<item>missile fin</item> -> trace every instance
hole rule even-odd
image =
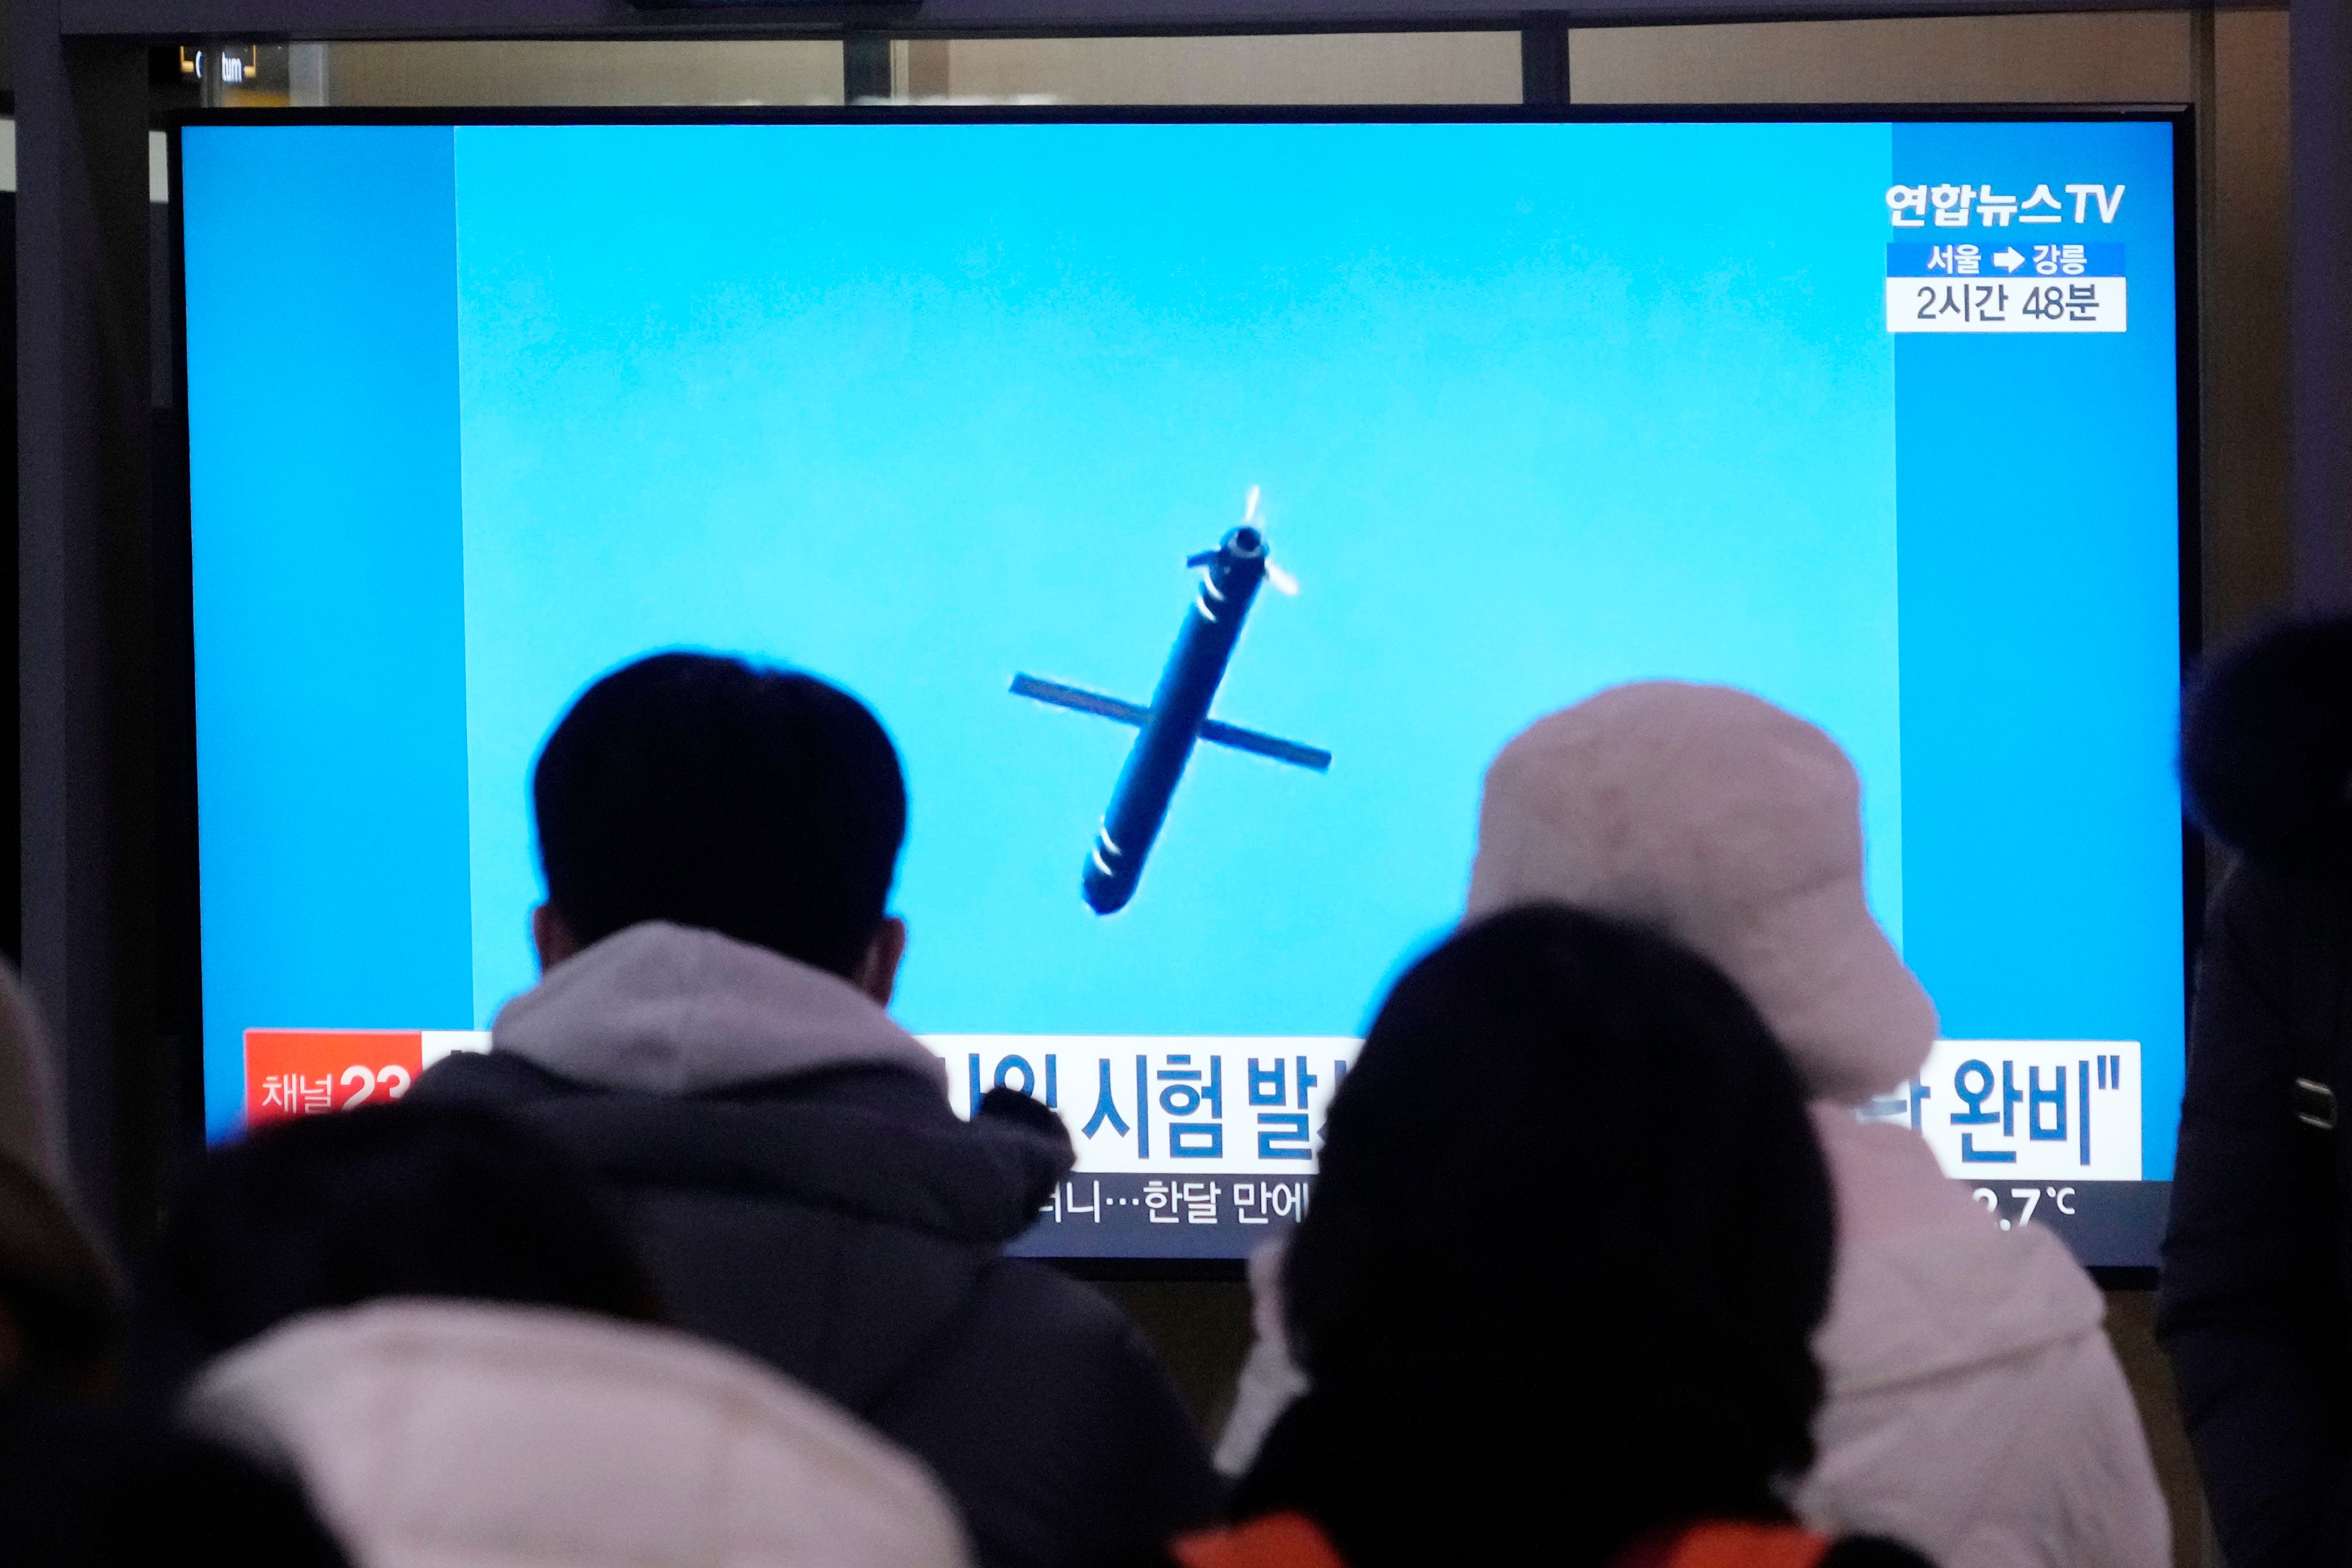
[[[1328,752],[1213,720],[1204,721],[1199,732],[1199,739],[1321,773],[1328,772],[1333,757]]]
[[[1141,727],[1150,717],[1150,709],[1056,682],[1048,681],[1024,674],[1016,674],[1010,688],[1011,693],[1049,704],[1099,716],[1131,726]]]

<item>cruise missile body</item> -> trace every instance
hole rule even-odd
[[[1326,752],[1210,719],[1209,711],[1259,587],[1268,579],[1270,563],[1265,531],[1247,521],[1226,534],[1215,550],[1191,557],[1186,565],[1204,571],[1148,709],[1025,674],[1016,676],[1010,689],[1017,695],[1135,725],[1140,730],[1127,759],[1082,874],[1082,897],[1098,915],[1112,914],[1129,904],[1196,742],[1205,741],[1319,772],[1328,771],[1332,757]]]

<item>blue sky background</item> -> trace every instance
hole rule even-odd
[[[1395,966],[1459,910],[1484,763],[1527,721],[1617,680],[1663,674],[1737,681],[1824,723],[1864,776],[1873,904],[1930,984],[1951,1035],[2142,1039],[2148,1047],[2149,1174],[2168,1174],[2181,996],[2179,823],[2169,758],[2178,662],[2168,127],[2085,125],[198,127],[184,132],[208,1122],[235,1127],[241,1030],[251,1026],[468,1027],[532,980],[528,768],[555,715],[602,670],[656,647],[716,646],[813,668],[872,701],[903,750],[914,814],[898,903],[914,928],[899,1011],[915,1028],[956,1032],[1353,1033]],[[1885,186],[1905,180],[2126,182],[2134,331],[2114,338],[1890,339],[1884,327]],[[1146,700],[1192,590],[1181,561],[1231,526],[1252,483],[1299,599],[1262,596],[1216,707],[1221,718],[1331,749],[1325,777],[1210,747],[1196,754],[1133,906],[1106,921],[1081,904],[1077,871],[1133,731],[1007,695],[1017,669]]]
[[[1459,913],[1483,764],[1518,726],[1608,683],[1653,674],[1739,681],[1819,720],[1855,752],[1870,786],[1875,900],[1892,924],[1901,910],[1892,353],[1877,306],[1886,126],[1199,126],[490,128],[457,132],[476,1016],[533,978],[521,913],[538,892],[527,837],[526,770],[552,717],[593,674],[647,648],[677,642],[745,650],[835,677],[876,706],[905,752],[914,821],[898,902],[914,931],[899,1011],[915,1028],[986,1032],[1350,1033],[1401,954]],[[1334,752],[1327,777],[1206,747],[1195,757],[1130,910],[1106,921],[1080,903],[1077,872],[1133,731],[1008,696],[1016,669],[1146,700],[1192,592],[1181,561],[1231,526],[1258,483],[1275,552],[1307,584],[1298,599],[1260,598],[1216,712]]]
[[[462,1027],[469,1021],[473,947],[467,912],[464,644],[452,144],[446,127],[193,127],[182,132],[206,1120],[215,1137],[237,1127],[242,1107],[242,1030],[255,1026]]]
[[[2185,1054],[2180,812],[2174,772],[2179,660],[2179,468],[2171,130],[2163,124],[2086,122],[2063,128],[1921,123],[1895,127],[1895,177],[1907,184],[1971,184],[2023,198],[2043,183],[2063,202],[2063,223],[2029,229],[1905,230],[1904,240],[2008,237],[2017,243],[2120,243],[2126,254],[2132,331],[2111,334],[1905,334],[1896,346],[1906,795],[1906,956],[1936,999],[1949,1038],[2136,1039],[2141,1041],[2144,1168],[2151,1178],[2171,1174]],[[2123,186],[2112,223],[2075,223],[2066,184]]]

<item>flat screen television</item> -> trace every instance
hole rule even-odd
[[[2183,121],[2168,111],[943,110],[194,117],[176,136],[192,528],[205,1089],[208,1131],[395,1097],[441,1054],[482,1047],[501,1004],[534,983],[529,769],[554,719],[601,672],[665,647],[722,648],[822,673],[870,702],[902,751],[912,818],[893,904],[913,931],[896,1013],[935,1050],[958,1110],[995,1084],[1032,1091],[1068,1122],[1080,1162],[1020,1247],[1068,1258],[1233,1259],[1308,1207],[1321,1118],[1384,986],[1459,918],[1485,763],[1530,720],[1619,681],[1664,676],[1744,686],[1822,724],[1861,771],[1873,910],[1935,996],[1948,1037],[1919,1078],[1866,1111],[1911,1123],[2004,1225],[2057,1227],[2093,1266],[2154,1263],[2184,1068],[2185,909],[2196,892],[2172,764],[2179,679],[2192,616]],[[1254,557],[1237,644],[1174,657],[1221,548]],[[1112,803],[1127,758],[1181,686],[1202,743]],[[1463,1191],[1461,1204],[1639,1204],[1640,1193]],[[1675,1121],[1674,1107],[1591,1105],[1590,1115]]]

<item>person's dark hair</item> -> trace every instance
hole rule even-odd
[[[133,1364],[140,1396],[165,1402],[201,1363],[301,1313],[394,1297],[435,1297],[572,1309],[644,1322],[660,1320],[659,1300],[626,1232],[585,1173],[565,1154],[502,1116],[473,1107],[406,1105],[371,1107],[274,1123],[208,1155],[166,1223],[135,1305]]]
[[[2352,873],[2352,616],[2290,622],[2260,631],[2222,649],[2197,674],[2184,693],[2180,764],[2189,809],[2200,826],[2252,857],[2289,870]]]
[[[1244,1514],[1299,1506],[1319,1518],[1351,1568],[1507,1560],[1538,1541],[1549,1562],[1603,1563],[1647,1531],[1707,1518],[1785,1519],[1776,1489],[1808,1468],[1821,1381],[1808,1342],[1826,1310],[1832,1260],[1832,1195],[1798,1078],[1750,1005],[1706,962],[1659,937],[1561,906],[1527,906],[1468,927],[1411,969],[1387,1000],[1330,1110],[1318,1189],[1285,1264],[1286,1323],[1313,1388],[1280,1422],[1236,1500]]]
[[[845,976],[855,972],[881,921],[906,824],[906,795],[897,754],[883,727],[857,699],[813,677],[709,654],[672,651],[645,658],[604,677],[579,698],[548,740],[535,768],[534,804],[540,852],[551,904],[582,946],[643,921],[658,920],[714,931]]]

